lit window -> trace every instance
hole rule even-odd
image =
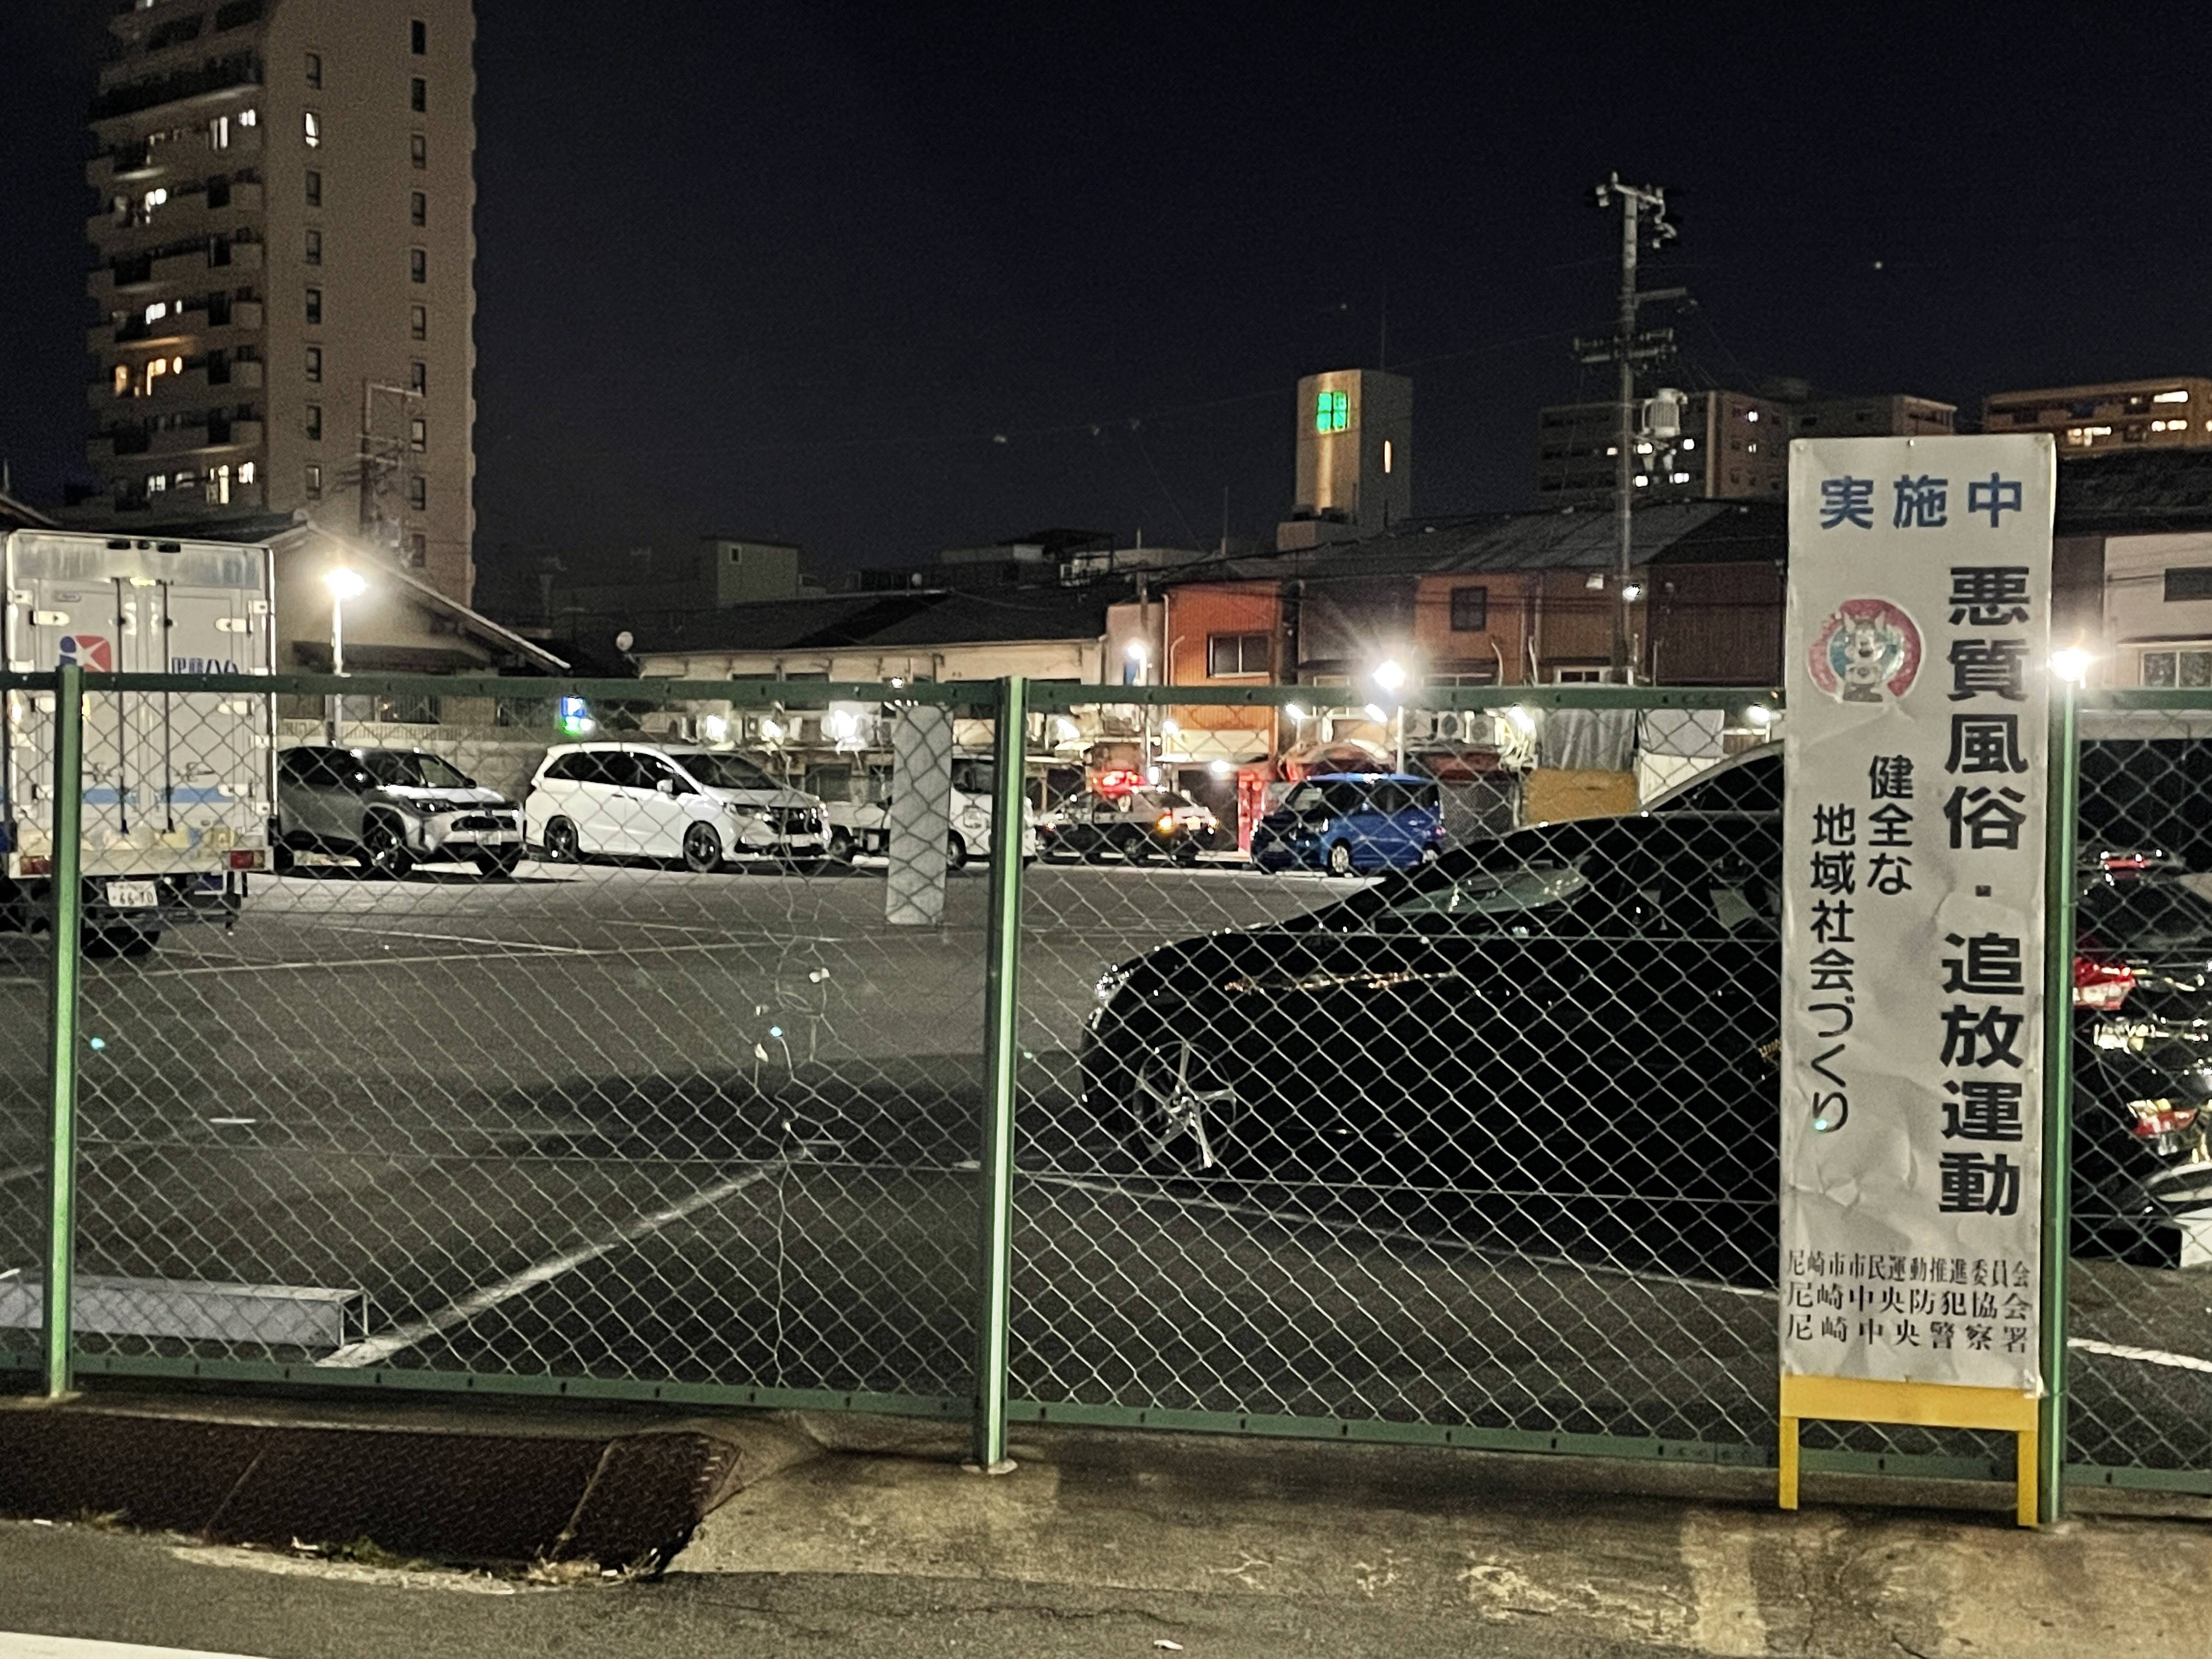
[[[127,365],[115,364],[112,373],[113,395],[118,398],[127,395],[130,389],[131,372]]]
[[[427,507],[427,480],[419,473],[410,477],[408,484],[408,497],[410,507],[421,511]]]
[[[228,149],[231,142],[231,118],[226,115],[215,117],[211,121],[208,131],[210,149],[216,150]]]
[[[169,306],[166,301],[150,304],[144,309],[144,321],[149,325],[164,318],[168,314]]]
[[[1756,441],[1753,441],[1746,445],[1746,453],[1754,454],[1758,453],[1758,445]]]
[[[410,156],[412,166],[418,170],[427,167],[427,139],[425,134],[415,133],[410,136]]]
[[[322,140],[322,130],[319,112],[313,110],[303,111],[303,136],[306,145],[310,148],[319,147]]]
[[[307,87],[313,89],[319,89],[322,86],[322,61],[319,53],[311,52],[305,55],[305,77]]]
[[[409,428],[409,440],[410,448],[419,453],[427,449],[427,421],[422,417],[418,416],[410,418]]]
[[[305,377],[311,383],[319,383],[322,378],[322,351],[320,346],[307,346],[305,352]]]
[[[146,480],[145,486],[148,494],[165,492],[168,486],[166,475],[157,473],[149,476]]]
[[[305,263],[311,265],[319,265],[322,262],[322,233],[319,228],[310,228],[305,231],[304,256]]]
[[[410,307],[410,338],[418,341],[427,339],[427,307],[419,305]]]
[[[413,77],[410,82],[410,109],[416,112],[425,112],[427,109],[427,81],[422,77]]]
[[[240,113],[237,118],[238,125],[242,128],[251,128],[258,125],[258,111],[254,108],[249,107]]]
[[[2154,395],[2150,401],[2161,404],[2174,403],[2186,403],[2191,396],[2186,389],[2177,389],[2159,392]]]
[[[1318,394],[1316,404],[1316,430],[1321,434],[1347,429],[1348,425],[1348,394],[1342,391],[1322,391]]]
[[[1684,438],[1680,443],[1680,448],[1686,451],[1693,450],[1696,447],[1696,441],[1692,438]]]
[[[150,393],[155,381],[168,372],[168,360],[157,358],[150,361],[146,364],[145,377],[147,391]]]
[[[1677,484],[1688,483],[1692,479],[1692,474],[1686,471],[1676,471],[1669,475],[1669,482]]]
[[[232,470],[227,463],[211,466],[207,475],[207,498],[213,504],[227,504],[230,501]]]
[[[322,490],[322,467],[316,464],[309,464],[305,468],[304,477],[305,495],[308,500],[320,500]]]
[[[238,481],[241,486],[251,485],[254,483],[256,475],[256,463],[250,461],[240,463],[237,472]]]
[[[322,204],[322,178],[319,171],[310,169],[305,173],[305,201],[309,207],[319,207]]]
[[[310,441],[319,441],[323,434],[322,409],[320,405],[310,404],[304,406],[304,434]]]
[[[142,199],[142,211],[149,215],[155,209],[166,204],[169,198],[169,193],[166,187],[157,187],[145,192]]]
[[[427,224],[427,195],[423,192],[416,191],[410,194],[410,223],[419,228]]]
[[[1756,410],[1746,410],[1745,417],[1748,422],[1756,422],[1760,418],[1759,412]]]
[[[323,321],[322,291],[319,288],[309,288],[305,290],[304,303],[305,321],[311,325],[319,325]]]
[[[410,252],[410,280],[414,284],[427,283],[427,251],[416,247]]]
[[[427,53],[427,23],[422,20],[413,20],[410,23],[410,48],[412,55],[422,56]]]
[[[1650,483],[1650,478],[1648,475],[1638,474],[1634,477],[1633,482],[1635,488],[1647,488]]]
[[[418,360],[410,362],[410,389],[418,394],[427,392],[427,365],[422,362]]]

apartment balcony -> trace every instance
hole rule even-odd
[[[129,316],[124,323],[102,322],[87,330],[87,350],[97,354],[118,346],[137,346],[154,353],[170,348],[191,356],[202,349],[224,349],[260,333],[265,325],[264,307],[258,301],[232,301],[223,319],[218,322],[205,304],[177,310],[151,323],[143,320],[143,314]]]
[[[95,464],[119,459],[177,458],[233,450],[259,450],[265,438],[264,422],[256,420],[238,420],[213,416],[204,424],[148,431],[131,428],[94,434],[88,442],[88,459]]]
[[[264,189],[259,181],[225,181],[218,188],[206,190],[192,185],[179,185],[171,198],[141,222],[118,223],[111,211],[92,216],[86,222],[87,238],[107,260],[125,259],[173,246],[188,239],[216,239],[257,223],[264,208]]]
[[[220,102],[224,97],[258,87],[264,80],[263,61],[250,50],[147,77],[126,81],[102,88],[92,100],[88,116],[94,122],[137,114],[172,105],[200,102]]]
[[[117,422],[212,402],[229,404],[243,393],[258,392],[264,386],[265,365],[256,358],[211,367],[204,361],[185,369],[159,376],[150,394],[115,396],[112,380],[105,378],[87,385],[87,408]]]

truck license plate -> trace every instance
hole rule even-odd
[[[118,909],[156,908],[158,902],[156,884],[151,881],[111,880],[106,884],[106,896],[108,908]]]

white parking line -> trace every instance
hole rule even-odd
[[[495,1285],[470,1293],[430,1316],[342,1348],[316,1363],[324,1367],[362,1368],[379,1364],[432,1336],[465,1324],[501,1304],[592,1261],[625,1244],[635,1243],[766,1179],[787,1166],[778,1163],[756,1167],[739,1176],[700,1190],[671,1207],[646,1213],[592,1244],[554,1255]]]
[[[0,1631],[0,1659],[242,1659],[241,1656],[210,1653],[206,1651]]]
[[[404,932],[340,923],[325,923],[329,930],[398,939],[495,947],[505,951],[570,955],[589,954],[586,947],[542,944],[532,941],[470,936],[450,935],[434,932]]]
[[[2212,1374],[2212,1360],[2161,1351],[2081,1338],[2069,1338],[2069,1349],[2169,1368]]]
[[[1641,1272],[1609,1264],[1585,1262],[1571,1257],[1534,1255],[1504,1246],[1485,1245],[1400,1228],[1378,1227],[1358,1221],[1334,1220],[1309,1212],[1274,1210],[1263,1206],[1190,1195],[1140,1190],[1110,1182],[1023,1170],[1018,1172],[1024,1179],[1105,1195],[1169,1203],[1182,1207],[1269,1221],[1287,1227],[1317,1227],[1337,1234],[1357,1233],[1376,1241],[1419,1244],[1427,1249],[1474,1255],[1498,1262],[1570,1268],[1698,1290],[1722,1291],[1734,1296],[1773,1299],[1774,1291],[1732,1285],[1723,1282]]]

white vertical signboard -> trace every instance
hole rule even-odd
[[[1787,690],[1779,1340],[1784,1374],[2042,1391],[2038,1360],[2045,847],[2054,445],[2047,434],[1797,441],[1791,449]]]

